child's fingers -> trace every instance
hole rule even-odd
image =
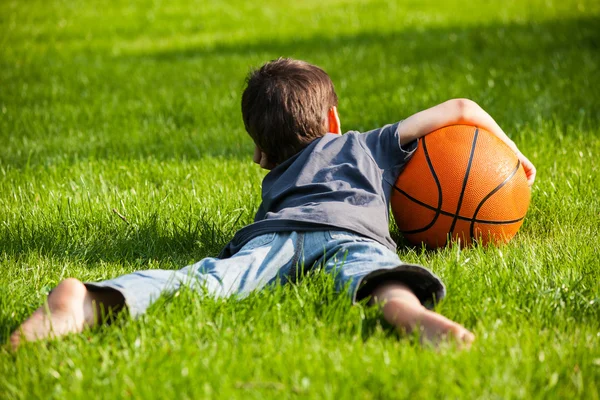
[[[536,169],[534,165],[530,163],[529,162],[527,173],[528,182],[529,186],[532,186],[535,180],[536,176]]]
[[[536,171],[535,167],[532,166],[532,168],[528,176],[528,180],[529,186],[532,186],[535,180],[536,176]]]
[[[532,186],[535,180],[536,176],[536,169],[532,162],[524,155],[519,151],[517,149],[516,153],[525,171],[529,187],[530,186]]]
[[[536,176],[536,169],[534,165],[524,156],[522,156],[522,161],[521,159],[526,174],[529,186],[532,186],[535,180]]]

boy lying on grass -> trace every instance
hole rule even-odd
[[[337,96],[329,76],[318,67],[299,60],[279,59],[268,63],[250,74],[242,98],[242,111],[245,128],[255,142],[254,162],[270,171],[262,182],[262,201],[253,223],[238,232],[217,258],[207,258],[178,271],[162,270],[140,271],[97,283],[83,283],[73,278],[62,281],[49,295],[46,304],[38,309],[10,336],[11,345],[16,349],[21,342],[61,336],[95,326],[125,308],[134,317],[144,313],[161,294],[175,291],[182,285],[203,290],[215,297],[242,296],[271,284],[281,284],[301,277],[303,268],[320,268],[333,275],[338,289],[348,288],[354,302],[369,297],[371,303],[380,305],[385,320],[404,333],[419,330],[422,339],[433,342],[449,337],[466,347],[474,340],[474,335],[462,326],[426,308],[445,297],[445,288],[441,280],[424,267],[403,263],[399,258],[389,232],[389,202],[393,184],[418,145],[417,139],[441,127],[456,124],[477,125],[495,134],[512,148],[520,158],[531,185],[535,178],[535,168],[488,114],[470,100],[451,100],[411,116],[402,122],[363,133],[349,132],[342,136],[337,107]]]

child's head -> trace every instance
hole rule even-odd
[[[303,61],[285,58],[281,58],[269,62],[248,75],[247,86],[242,95],[242,112],[245,128],[256,144],[273,164],[279,164],[295,154],[315,139],[323,136],[329,131],[328,114],[332,108],[337,106],[338,101],[331,79],[322,69]]]

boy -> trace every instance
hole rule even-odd
[[[10,337],[14,349],[24,340],[30,341],[77,332],[102,322],[108,311],[115,313],[125,309],[134,317],[144,312],[162,293],[175,291],[181,284],[204,289],[212,296],[244,296],[267,285],[297,278],[302,267],[320,266],[333,275],[339,290],[347,286],[354,302],[368,296],[371,302],[380,305],[385,319],[404,333],[420,328],[422,337],[432,342],[448,336],[467,347],[475,338],[466,328],[424,307],[444,297],[445,289],[441,281],[424,267],[401,263],[388,230],[391,188],[401,170],[418,145],[418,138],[443,126],[462,123],[480,126],[495,134],[516,152],[524,165],[530,184],[535,180],[535,169],[489,115],[473,102],[461,99],[452,100],[416,114],[401,122],[362,134],[350,132],[342,136],[335,92],[329,76],[321,69],[305,62],[291,59],[277,59],[250,73],[242,98],[242,111],[245,128],[255,143],[254,162],[270,171],[263,180],[262,201],[254,223],[240,230],[217,258],[207,258],[178,271],[154,270],[136,272],[103,282],[85,284],[72,278],[63,281],[49,294],[46,305],[38,309]]]

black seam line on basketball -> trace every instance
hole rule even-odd
[[[450,212],[443,210],[439,210],[439,214],[446,216],[453,217],[457,217],[458,220],[472,222],[483,224],[487,224],[498,225],[515,223],[520,221],[524,219],[524,217],[512,220],[489,220],[475,219],[471,217],[467,217],[460,215],[456,216],[456,215]],[[405,196],[410,200],[432,211],[436,211],[438,210],[434,207],[421,201],[416,199],[401,189],[394,185],[393,188],[400,193]],[[421,229],[410,230],[408,231],[400,231],[403,233],[411,234],[415,233],[419,233],[425,230],[421,228]]]
[[[419,201],[400,189],[395,185],[392,187],[404,195],[410,200],[415,202],[427,208],[436,212],[432,220],[425,226],[421,228],[409,231],[403,231],[403,233],[417,233],[425,231],[435,224],[441,212],[442,200],[442,190],[441,185],[433,167],[431,160],[429,156],[426,144],[426,137],[421,138],[425,158],[427,162],[428,166],[436,184],[438,191],[438,204],[437,208],[435,208]]]
[[[421,138],[425,158],[433,178],[436,184],[438,191],[438,203],[437,208],[431,208],[427,205],[418,201],[410,196],[405,192],[400,189],[394,185],[393,187],[401,193],[411,200],[420,204],[435,211],[436,212],[433,218],[430,223],[423,227],[412,231],[404,232],[405,233],[417,233],[422,232],[427,230],[434,225],[438,218],[441,212],[442,200],[442,190],[441,185],[438,178],[436,174],[427,150],[426,141],[426,137]]]
[[[512,220],[496,221],[498,220],[475,220],[476,223],[484,225],[508,225],[516,223],[521,221],[525,218],[524,217],[520,217],[520,218]],[[412,231],[400,231],[400,233],[405,234],[411,234],[420,233],[420,230],[416,230],[416,232]],[[465,217],[460,217],[457,219],[468,221],[472,221],[472,219],[464,218]]]
[[[506,179],[502,182],[482,199],[476,208],[470,226],[470,236],[474,238],[474,232],[475,222],[478,214],[481,208],[488,199],[497,192],[510,181],[517,172],[521,164],[518,159],[516,166]]]
[[[442,208],[443,200],[443,194],[441,184],[433,166],[432,162],[427,149],[426,142],[426,137],[424,136],[422,140],[423,144],[424,155],[431,173],[436,185],[438,192],[438,202],[435,215],[433,219],[429,225],[426,229],[434,225],[438,218]]]
[[[475,220],[476,223],[486,225],[508,225],[516,223],[521,221],[525,218],[524,217],[520,217],[520,218],[512,220],[496,221],[498,220]],[[417,230],[417,232],[409,231],[399,231],[403,234],[409,234],[420,233],[420,230]],[[457,218],[465,221],[473,221],[472,219],[461,217]]]
[[[474,154],[476,147],[476,143],[478,136],[478,128],[476,128],[473,139],[468,162],[467,167],[463,181],[462,187],[459,198],[455,215],[448,233],[451,237],[452,236],[458,217],[461,208],[465,190],[472,165]]]

